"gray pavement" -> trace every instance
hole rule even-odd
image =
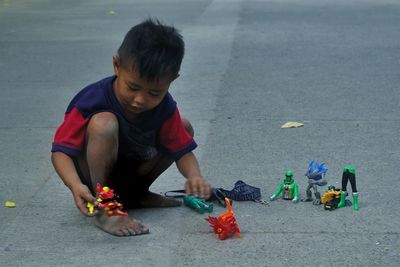
[[[0,4],[0,203],[0,266],[251,266],[399,266],[400,209],[397,197],[400,184],[397,171],[400,154],[400,93],[400,2],[385,0],[366,1],[290,0],[251,1],[227,0],[167,0],[163,1],[103,0],[90,1],[2,0]],[[303,198],[307,181],[303,175],[310,160],[325,161],[328,170],[328,183],[340,187],[342,167],[348,164],[356,166],[361,209],[355,213],[350,207],[330,212],[309,203],[295,204],[279,199],[266,206],[250,202],[234,202],[234,209],[243,237],[219,241],[201,216],[183,205],[179,208],[136,210],[129,213],[150,228],[151,233],[144,236],[121,238],[108,235],[95,227],[91,218],[83,218],[75,207],[70,193],[55,173],[50,162],[50,149],[54,131],[62,120],[66,106],[73,95],[86,85],[112,73],[111,58],[127,30],[149,16],[155,17],[182,30],[186,43],[186,53],[180,79],[173,84],[171,92],[178,101],[182,114],[193,122],[199,147],[196,151],[205,177],[215,186],[230,189],[239,178],[261,189],[266,199],[275,191],[286,168],[292,168]],[[173,166],[151,187],[156,193],[183,187],[183,180]],[[279,129],[287,120],[304,122],[304,127],[295,129]],[[6,208],[3,203],[8,200],[16,202],[16,208]],[[223,208],[215,206],[214,217],[223,212]]]

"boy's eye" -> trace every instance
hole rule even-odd
[[[160,95],[160,93],[159,92],[155,92],[151,91],[148,93],[152,96],[156,97]]]
[[[133,91],[137,91],[141,89],[137,87],[134,87],[128,86],[129,90]]]

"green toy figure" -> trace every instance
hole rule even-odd
[[[358,198],[359,194],[356,187],[356,177],[355,175],[356,171],[354,167],[350,166],[345,166],[343,170],[342,181],[342,189],[340,201],[338,205],[338,208],[344,207],[346,203],[347,189],[346,190],[349,179],[351,184],[352,189],[353,203],[353,209],[356,211],[360,210],[359,209],[358,202]]]
[[[282,198],[287,200],[291,200],[295,203],[298,202],[298,186],[296,182],[295,184],[293,177],[293,173],[290,169],[285,172],[285,177],[283,181],[277,190],[270,198],[271,201],[275,200],[282,192]]]
[[[183,198],[183,200],[184,204],[189,207],[193,209],[202,214],[206,212],[207,212],[211,213],[213,210],[213,204],[206,204],[204,200],[198,198],[192,195],[188,195]]]

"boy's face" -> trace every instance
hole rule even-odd
[[[114,83],[114,91],[119,102],[128,118],[134,118],[141,113],[152,109],[159,105],[166,94],[172,81],[178,77],[167,77],[154,81],[148,81],[140,78],[140,76],[138,72],[134,70],[130,70],[121,66],[118,56],[113,56],[113,60],[114,72],[117,77]]]

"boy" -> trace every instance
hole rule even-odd
[[[168,207],[180,205],[179,201],[150,192],[148,187],[175,161],[178,169],[186,179],[185,192],[201,198],[208,198],[212,192],[208,182],[201,176],[197,160],[192,152],[196,145],[193,139],[193,130],[189,122],[181,118],[175,102],[168,92],[169,86],[178,76],[184,53],[184,43],[182,37],[175,28],[167,26],[149,19],[134,27],[127,33],[117,53],[112,59],[115,75],[104,79],[88,86],[78,93],[69,104],[63,122],[56,132],[52,148],[52,162],[56,171],[64,183],[71,191],[76,205],[83,215],[92,216],[87,209],[87,203],[96,203],[95,190],[97,183],[111,187],[120,198],[121,202],[128,208],[149,207]],[[98,227],[111,234],[119,236],[146,234],[149,230],[133,218],[118,216],[108,217],[103,211],[95,211],[95,222]]]

